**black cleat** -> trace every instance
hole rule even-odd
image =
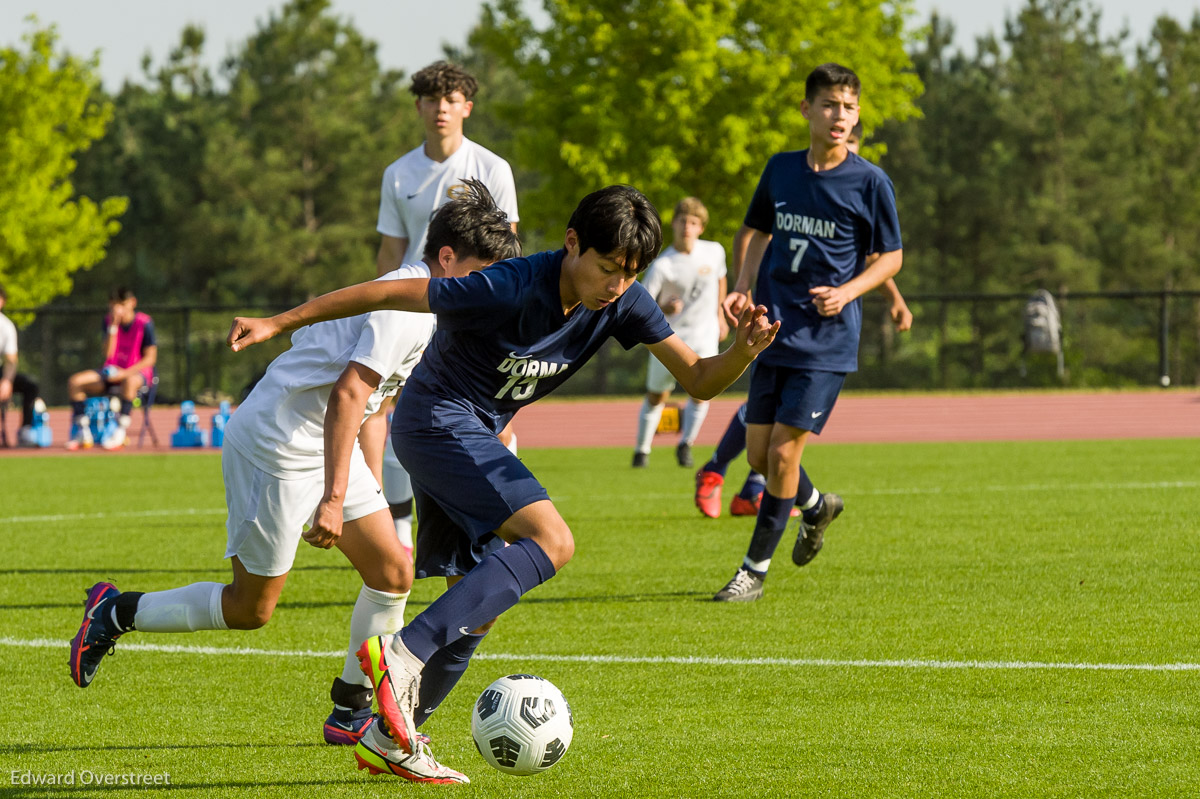
[[[676,458],[679,466],[689,468],[694,466],[691,446],[685,442],[681,442],[676,449]]]
[[[803,566],[809,563],[818,553],[822,549],[824,532],[831,522],[839,516],[844,509],[844,501],[839,495],[832,493],[826,493],[823,497],[823,506],[816,521],[809,525],[801,515],[798,535],[793,549],[792,558],[795,565]]]
[[[713,597],[713,601],[724,602],[745,602],[754,601],[762,597],[764,578],[742,566],[728,584]]]
[[[649,453],[635,451],[633,455],[631,466],[634,468],[645,468],[648,464]]]

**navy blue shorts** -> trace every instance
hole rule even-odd
[[[523,463],[504,446],[495,434],[473,418],[464,416],[456,426],[393,433],[392,442],[398,458],[411,477],[417,517],[417,537],[415,549],[415,577],[464,575],[486,555],[504,544],[493,532],[517,511],[535,502],[549,499],[547,492]]]
[[[845,373],[787,368],[755,363],[753,367],[745,420],[747,424],[769,424],[780,423],[819,434],[830,416],[846,377]]]

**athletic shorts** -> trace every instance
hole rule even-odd
[[[494,532],[517,511],[535,502],[549,499],[547,492],[523,463],[504,446],[495,434],[470,414],[455,414],[456,426],[393,433],[393,443],[398,457],[411,476],[417,516],[417,537],[415,551],[415,574],[417,578],[464,575],[488,553],[504,545]]]
[[[394,450],[389,432],[385,446],[382,471],[384,495],[389,504],[399,504],[413,499],[413,491],[409,475],[399,462]]]
[[[226,558],[236,555],[249,573],[266,577],[280,576],[290,571],[303,530],[311,523],[324,491],[324,470],[318,469],[295,478],[279,478],[262,470],[231,445],[222,449],[222,468],[228,509]],[[351,458],[347,495],[343,508],[343,522],[349,522],[388,508],[387,503],[360,450],[356,445]]]
[[[780,423],[819,434],[830,416],[846,377],[846,373],[787,368],[755,363],[752,370],[745,420],[747,424],[769,424]]]
[[[646,381],[646,390],[651,393],[668,392],[673,390],[676,386],[675,378],[652,353],[649,358]]]

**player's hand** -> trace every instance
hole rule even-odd
[[[317,508],[311,528],[302,534],[302,538],[311,545],[318,548],[328,549],[334,546],[339,539],[342,531],[342,516],[343,506],[341,502],[326,499],[322,499]]]
[[[909,330],[913,322],[913,314],[904,302],[899,302],[892,305],[889,311],[890,317],[897,331],[902,332]]]
[[[751,305],[750,295],[737,291],[728,292],[722,303],[722,307],[727,321],[730,326],[734,326],[739,325],[743,311]]]
[[[766,318],[767,310],[765,306],[757,306],[744,309],[739,320],[734,345],[741,350],[752,360],[773,341],[781,323],[777,321],[772,324]]]
[[[277,324],[270,318],[236,317],[233,322],[227,338],[227,343],[233,352],[237,352],[255,344],[268,340],[276,335],[279,331]]]
[[[0,378],[0,404],[9,402],[11,400],[13,389],[12,381],[4,378]]]
[[[813,298],[814,304],[820,316],[831,317],[840,313],[842,309],[855,298],[841,286],[817,286],[808,291]]]

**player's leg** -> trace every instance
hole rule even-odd
[[[222,451],[222,467],[228,512],[226,557],[231,558],[232,583],[203,582],[158,592],[121,592],[109,582],[95,584],[88,593],[83,621],[71,645],[70,668],[75,683],[85,688],[92,680],[101,660],[121,635],[132,631],[172,633],[212,629],[255,629],[266,624],[271,617],[291,567],[302,526],[315,507],[312,495],[320,496],[321,483],[312,479],[282,480],[262,471],[231,447]]]
[[[745,421],[746,405],[742,404],[729,422],[710,460],[702,466],[696,475],[696,486],[694,502],[704,515],[713,518],[719,517],[721,505],[721,490],[728,465],[746,449],[746,426]]]
[[[843,511],[844,503],[841,497],[834,493],[823,494],[817,490],[804,467],[800,465],[797,470],[797,487],[796,504],[802,515],[792,555],[793,562],[798,566],[804,566],[814,558],[822,547],[825,530]],[[793,423],[806,428],[814,434],[819,434],[830,417],[845,378],[844,373],[809,372],[802,375],[806,385],[801,393],[803,400],[788,412]]]
[[[411,753],[416,739],[415,717],[422,668],[436,652],[491,621],[517,602],[520,596],[553,576],[574,552],[570,531],[550,502],[547,493],[529,470],[471,415],[463,414],[451,428],[398,432],[393,439],[402,463],[421,464],[417,495],[428,494],[474,545],[498,535],[511,544],[484,557],[468,574],[407,624],[398,635],[368,640],[360,652],[364,670],[370,673],[380,707],[399,747]]]
[[[132,411],[137,394],[145,383],[145,376],[138,371],[127,375],[120,383],[118,394],[120,401],[120,407],[117,420],[106,429],[101,444],[104,449],[111,450],[120,448],[126,443],[128,430],[132,420]]]
[[[691,398],[690,397],[682,413],[683,418],[681,422],[681,439],[676,449],[676,455],[677,463],[682,467],[691,468],[694,464],[691,450],[698,436],[709,409],[709,403]]]
[[[413,491],[410,477],[397,458],[391,443],[389,434],[384,452],[382,473],[383,477],[383,494],[388,504],[395,536],[411,561],[413,549]]]
[[[654,356],[650,354],[648,363],[646,383],[646,392],[639,414],[637,437],[632,462],[633,467],[643,467],[647,465],[653,439],[658,427],[666,401],[675,385],[674,378]]]
[[[72,425],[66,448],[71,450],[91,448],[94,443],[86,410],[86,401],[89,396],[94,396],[103,392],[105,385],[97,370],[86,370],[73,374],[68,378],[67,391],[72,410]]]

